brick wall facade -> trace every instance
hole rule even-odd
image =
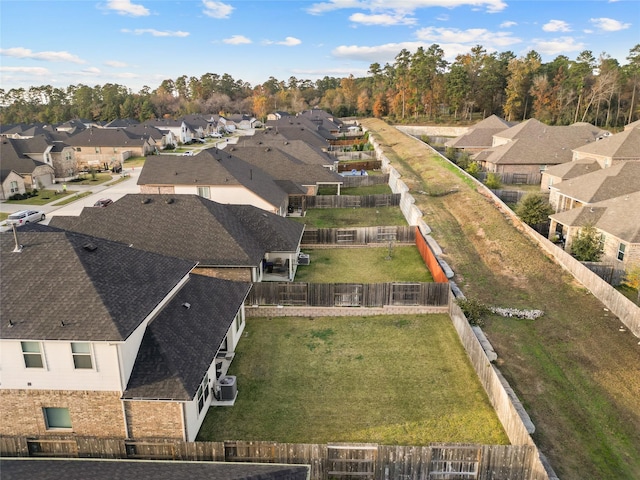
[[[72,434],[83,436],[124,437],[125,431],[123,411],[119,392],[75,391],[29,390],[0,390],[0,435],[49,435]],[[51,407],[69,408],[72,429],[47,429],[43,409]]]
[[[176,402],[126,401],[124,404],[129,432],[129,438],[137,439],[148,438],[158,438],[183,440],[183,420],[181,404]]]
[[[175,190],[174,186],[160,186],[144,185],[140,185],[140,193],[145,194],[174,194]]]

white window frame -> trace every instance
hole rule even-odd
[[[200,385],[196,394],[196,399],[199,415],[203,411],[208,399],[210,394],[209,381],[209,376],[207,371]]]
[[[622,243],[619,243],[617,255],[617,260],[622,261],[624,261],[624,257],[626,252],[626,244]]]
[[[72,430],[72,425],[71,421],[69,408],[65,407],[43,407],[43,413],[45,424],[46,430]],[[53,410],[61,411],[66,409],[66,415],[68,418],[68,424],[62,425],[52,425],[51,423],[52,417],[48,414],[53,413]]]
[[[71,342],[70,345],[73,363],[75,370],[94,370],[95,366],[93,351],[91,343],[87,342]],[[79,366],[76,362],[76,358],[80,359],[88,357],[90,366]],[[79,346],[84,346],[88,347],[88,352],[74,351],[74,346],[81,347]]]
[[[43,346],[41,342],[33,341],[21,341],[21,347],[25,368],[31,369],[32,368],[38,368],[45,369],[46,367],[45,361],[43,353]],[[35,358],[37,356],[40,360],[40,366],[30,366],[27,360],[27,356]],[[38,351],[31,351],[25,350],[25,346],[34,345],[38,347]]]
[[[197,192],[198,196],[209,199],[211,199],[211,190],[209,186],[201,186],[197,187]]]

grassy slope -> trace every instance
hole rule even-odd
[[[442,197],[415,195],[416,202],[444,252],[444,256],[456,273],[455,280],[467,296],[478,298],[489,305],[543,309],[546,313],[544,317],[533,322],[495,317],[488,320],[485,330],[500,357],[498,365],[525,405],[537,428],[533,437],[562,479],[623,479],[640,478],[640,347],[637,339],[627,332],[619,332],[620,322],[558,266],[541,252],[484,198],[451,172],[451,167],[431,155],[427,147],[378,120],[368,120],[363,123],[377,134],[393,163],[413,192],[458,188],[458,192]]]
[[[269,319],[249,318],[230,373],[238,376],[239,395],[234,408],[210,408],[197,439],[209,441],[238,440],[256,440],[295,443],[361,442],[408,445],[425,445],[431,442],[460,442],[504,444],[509,442],[467,358],[447,315],[409,315],[401,316],[306,318],[281,317]]]

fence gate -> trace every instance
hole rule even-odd
[[[478,474],[481,457],[481,449],[477,446],[449,446],[442,448],[436,446],[432,448],[431,466],[429,476],[429,480],[474,480],[478,479]]]
[[[378,446],[370,444],[365,445],[349,444],[335,444],[331,445],[327,445],[327,466],[326,471],[328,480],[341,479],[351,479],[355,478],[375,480],[375,475]]]

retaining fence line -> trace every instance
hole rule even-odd
[[[444,283],[403,282],[368,284],[345,283],[327,284],[319,284],[299,282],[260,282],[254,284],[245,303],[249,306],[255,305],[260,306],[333,307],[376,307],[399,306],[447,306],[449,297],[449,285]]]
[[[400,203],[400,195],[394,194],[375,194],[371,195],[326,195],[306,196],[306,205],[307,209],[314,208],[371,208],[391,206],[398,206]]]
[[[327,244],[336,245],[357,245],[378,244],[391,242],[401,243],[414,244],[416,240],[415,227],[409,226],[379,226],[377,227],[359,227],[337,228],[306,228],[302,235],[301,246],[303,247],[311,245],[323,245]]]
[[[325,480],[331,478],[367,478],[373,480],[437,479],[459,480],[476,479],[511,480],[543,480],[532,468],[536,455],[535,447],[528,445],[432,444],[428,446],[391,446],[372,444],[293,444],[270,442],[227,441],[223,442],[197,442],[165,441],[153,439],[137,440],[111,439],[84,437],[61,436],[54,438],[0,437],[0,452],[1,456],[134,459],[193,461],[242,462],[310,465],[311,480]]]
[[[384,185],[388,185],[389,177],[388,173],[383,175],[351,176],[344,176],[342,188],[349,188],[365,186]]]

